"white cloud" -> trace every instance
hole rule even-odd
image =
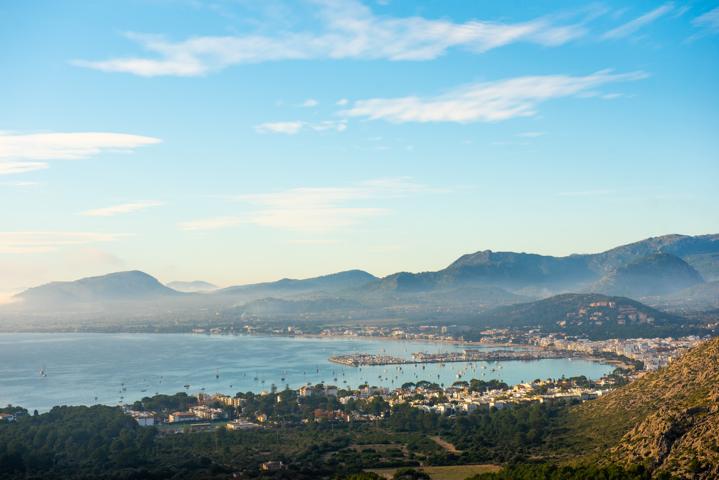
[[[234,196],[228,199],[251,206],[250,211],[240,216],[212,218],[180,223],[180,228],[187,230],[209,230],[245,224],[302,232],[321,233],[354,225],[364,220],[390,213],[388,208],[365,204],[378,201],[418,194],[443,191],[415,183],[406,178],[389,178],[368,181],[345,187],[326,187],[296,188],[277,192]]]
[[[584,35],[586,30],[579,24],[555,25],[543,18],[513,24],[474,20],[458,23],[443,19],[429,19],[417,16],[400,18],[374,14],[368,7],[355,0],[316,0],[321,27],[319,32],[286,32],[271,36],[256,34],[232,36],[196,36],[180,41],[170,41],[162,36],[131,33],[126,35],[155,56],[149,57],[121,57],[98,61],[75,60],[75,65],[108,72],[124,72],[147,77],[164,75],[187,76],[203,75],[232,65],[284,60],[331,59],[385,59],[395,61],[415,61],[436,59],[452,48],[459,47],[478,53],[518,42],[527,42],[547,46],[558,46]]]
[[[8,182],[0,182],[0,186],[12,187],[21,188],[26,188],[40,186],[41,184],[40,182],[30,181],[12,181]]]
[[[535,138],[546,135],[545,134],[545,132],[537,131],[529,131],[525,132],[522,132],[517,134],[518,137],[529,138]]]
[[[255,126],[255,131],[263,134],[272,133],[277,134],[294,135],[304,130],[309,130],[318,132],[327,131],[332,131],[341,132],[347,129],[347,123],[345,119],[338,121],[325,121],[313,123],[298,121],[273,122],[263,123]]]
[[[15,162],[5,161],[0,158],[0,175],[5,175],[14,174],[25,173],[33,171],[45,169],[49,167],[48,163],[42,162]]]
[[[641,28],[653,22],[671,11],[674,7],[672,3],[667,3],[643,15],[617,27],[605,33],[601,38],[608,39],[612,39],[623,38],[632,34],[639,30]]]
[[[301,106],[307,108],[311,108],[316,106],[320,104],[319,103],[316,99],[310,98],[309,98],[302,103]]]
[[[340,113],[354,117],[366,117],[370,119],[382,119],[397,123],[410,122],[454,122],[465,123],[477,121],[488,122],[496,122],[518,117],[535,116],[538,103],[553,99],[577,95],[602,85],[614,82],[639,80],[648,77],[645,72],[637,72],[622,74],[614,74],[606,70],[586,76],[568,76],[564,75],[519,77],[500,81],[473,84],[454,89],[440,96],[424,98],[414,96],[395,98],[379,98],[356,101],[352,107]]]
[[[0,132],[0,175],[23,173],[48,168],[48,163],[40,160],[71,160],[87,158],[108,151],[131,151],[137,147],[159,143],[159,139],[151,137],[127,134],[100,132],[88,132],[21,134],[4,133]]]
[[[25,231],[23,232],[0,232],[0,254],[42,253],[56,250],[61,247],[91,244],[95,243],[112,241],[127,235],[121,234],[86,232],[51,232]]]
[[[693,26],[705,29],[712,33],[719,33],[719,7],[717,7],[695,18],[692,22]]]
[[[255,130],[259,133],[276,133],[290,135],[298,134],[304,125],[304,122],[298,121],[287,121],[285,122],[273,122],[263,123],[255,126]]]
[[[145,201],[141,202],[135,202],[122,204],[101,208],[89,210],[80,213],[80,215],[94,217],[107,217],[134,212],[153,207],[165,205],[163,202],[151,201]]]
[[[344,106],[348,104],[349,102],[350,101],[346,98],[342,98],[338,100],[337,99],[336,105],[340,106]]]

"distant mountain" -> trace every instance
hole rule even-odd
[[[211,283],[203,281],[175,281],[165,284],[170,288],[177,291],[189,293],[198,292],[207,292],[219,289],[219,287]]]
[[[57,282],[28,290],[16,297],[23,301],[0,306],[6,325],[52,324],[63,326],[79,320],[82,312],[85,326],[98,319],[114,325],[134,317],[152,329],[152,322],[161,317],[175,324],[196,322],[198,318],[230,320],[235,315],[247,314],[276,316],[288,311],[308,322],[322,322],[337,314],[338,300],[347,301],[347,318],[403,322],[459,322],[511,326],[523,322],[578,333],[592,332],[594,336],[645,334],[649,333],[668,334],[665,328],[673,321],[650,307],[640,304],[645,317],[656,320],[656,324],[635,324],[632,318],[606,311],[609,320],[589,318],[575,322],[567,316],[574,311],[564,309],[569,298],[589,299],[594,297],[561,297],[565,293],[583,292],[635,298],[659,308],[666,306],[674,311],[685,312],[689,309],[716,308],[713,285],[701,286],[719,279],[719,234],[701,236],[671,235],[651,238],[595,254],[580,254],[558,257],[528,253],[481,251],[461,256],[442,270],[418,273],[398,272],[380,279],[362,270],[350,270],[307,279],[289,279],[210,290],[214,286],[201,282],[175,282],[170,284],[184,293],[164,286],[155,279],[141,272],[123,272],[71,282]],[[275,299],[261,307],[259,303],[242,313],[241,306],[261,299]],[[517,310],[489,311],[503,305],[515,305]],[[547,298],[548,304],[537,303],[530,309],[527,302]],[[682,301],[681,292],[690,293],[691,305]],[[577,318],[585,318],[579,310],[581,302],[575,302]],[[277,299],[296,302],[281,305]],[[68,315],[61,317],[56,314],[61,310]],[[623,305],[627,298],[614,302]]]
[[[327,275],[305,279],[282,279],[278,281],[229,287],[216,291],[217,295],[249,295],[257,297],[265,296],[266,297],[292,295],[311,292],[333,292],[360,287],[379,279],[369,273],[361,270],[350,270]]]
[[[547,332],[560,332],[572,335],[581,334],[588,335],[593,338],[643,336],[637,332],[647,333],[656,330],[658,334],[663,327],[672,327],[686,322],[682,317],[662,312],[636,301],[622,297],[614,297],[598,294],[561,294],[537,301],[500,307],[481,313],[471,320],[472,325],[483,327],[538,327]]]
[[[608,272],[643,257],[656,253],[667,253],[681,258],[699,272],[705,281],[712,281],[719,280],[719,234],[713,234],[694,236],[673,234],[657,237],[653,237],[637,242],[617,247],[594,256],[594,266]]]
[[[655,253],[638,259],[616,269],[606,275],[588,290],[613,295],[628,296],[634,298],[639,298],[654,295],[663,295],[704,283],[701,275],[685,261],[674,255],[666,253]]]
[[[277,316],[281,317],[323,313],[341,310],[352,310],[364,307],[358,302],[340,298],[330,298],[312,299],[292,300],[272,298],[265,298],[252,301],[236,309],[246,315],[251,315],[264,317],[271,316]]]
[[[719,281],[714,281],[696,285],[670,294],[659,297],[651,297],[646,299],[647,303],[658,308],[675,310],[679,309],[683,310],[704,311],[719,309]]]
[[[636,295],[637,285],[632,280],[633,276],[640,277],[647,271],[661,272],[658,279],[646,285],[641,295],[660,295],[702,282],[702,276],[710,280],[719,277],[719,234],[701,236],[669,235],[651,238],[595,254],[578,254],[562,257],[547,256],[527,253],[482,251],[462,256],[447,267],[439,271],[417,273],[401,272],[384,277],[375,288],[401,292],[427,292],[469,285],[491,285],[516,293],[532,296],[543,296],[572,291],[594,291],[600,281],[606,278],[603,288],[610,292],[625,293],[620,287],[632,286],[629,294]],[[616,283],[618,288],[608,289]]]
[[[155,278],[141,271],[128,271],[108,274],[101,276],[84,278],[76,281],[54,282],[29,289],[15,296],[26,305],[33,307],[61,306],[70,304],[144,301],[160,298],[165,298],[183,295],[163,285]]]
[[[494,252],[486,250],[472,254],[464,255],[444,269],[436,272],[411,273],[403,272],[391,275],[382,279],[381,288],[407,292],[418,292],[452,288],[469,285],[491,285],[515,291],[531,287],[535,289],[559,289],[568,288],[572,285],[587,283],[597,277],[589,268],[585,259],[581,257],[556,257],[514,252]]]
[[[719,375],[719,338],[713,338],[696,347],[667,367],[645,375],[637,380],[594,401],[575,407],[570,413],[566,427],[561,435],[580,453],[589,455],[590,461],[625,464],[641,464],[651,469],[653,479],[663,472],[674,478],[706,480],[719,478]]]

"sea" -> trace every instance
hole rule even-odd
[[[58,405],[124,404],[159,393],[172,394],[177,392],[234,394],[238,392],[260,392],[320,383],[355,388],[365,383],[393,388],[408,382],[426,380],[449,386],[455,381],[476,378],[484,380],[499,379],[510,385],[532,380],[583,375],[595,379],[613,370],[613,366],[580,359],[547,359],[531,361],[516,361],[350,367],[329,362],[329,356],[353,353],[383,354],[409,358],[413,352],[447,352],[479,347],[444,343],[364,338],[328,338],[236,335],[171,334],[15,333],[0,333],[0,405],[11,404],[42,412]]]

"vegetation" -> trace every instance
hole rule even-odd
[[[467,480],[649,480],[653,478],[657,480],[670,479],[669,475],[663,475],[659,477],[653,477],[649,471],[640,466],[634,466],[627,468],[620,467],[615,465],[605,466],[588,465],[584,466],[564,466],[541,464],[539,465],[522,465],[509,467],[499,472],[485,473],[472,476]]]

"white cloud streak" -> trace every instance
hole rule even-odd
[[[122,204],[101,208],[88,210],[80,213],[81,216],[98,217],[108,217],[140,211],[145,209],[164,205],[164,202],[152,201],[144,201],[140,202],[135,202]]]
[[[383,119],[394,123],[415,122],[496,122],[518,117],[528,117],[536,115],[538,104],[553,99],[578,95],[608,83],[639,80],[647,77],[647,73],[641,72],[618,74],[605,70],[586,76],[568,76],[564,75],[519,77],[506,80],[473,84],[454,89],[440,96],[424,98],[415,96],[394,98],[377,98],[356,101],[352,107],[341,112],[344,115],[352,117],[365,117],[371,119]]]
[[[86,232],[54,232],[32,231],[22,231],[20,232],[0,232],[0,254],[14,254],[41,253],[54,251],[62,247],[92,244],[102,242],[110,242],[127,235],[121,234]]]
[[[52,133],[22,134],[0,133],[0,175],[24,173],[49,168],[48,160],[74,160],[87,158],[105,152],[128,152],[138,147],[159,143],[160,139],[144,136],[118,133],[96,132],[73,132],[69,133]]]
[[[275,134],[294,135],[304,131],[313,131],[317,132],[330,131],[341,132],[347,129],[347,123],[344,119],[339,121],[325,121],[313,123],[300,121],[293,121],[273,122],[263,123],[255,126],[255,131],[264,134]]]
[[[717,7],[695,18],[691,23],[696,27],[704,29],[712,33],[719,33],[719,7]]]
[[[601,37],[604,39],[616,39],[626,37],[634,33],[643,27],[653,22],[673,10],[674,7],[672,3],[667,3],[645,14],[607,32]]]
[[[425,193],[442,191],[415,183],[405,178],[374,179],[347,187],[330,187],[298,188],[277,192],[234,196],[229,199],[252,207],[250,211],[238,216],[203,219],[179,224],[180,228],[186,230],[212,230],[245,224],[287,230],[314,233],[323,233],[351,226],[365,220],[390,213],[389,209],[372,205],[364,205],[367,203]]]
[[[392,61],[419,61],[437,58],[453,48],[462,47],[472,52],[479,53],[518,42],[526,42],[547,46],[558,46],[584,35],[586,30],[579,24],[555,25],[543,18],[513,24],[471,20],[462,24],[442,19],[429,19],[417,16],[400,18],[376,15],[366,6],[355,0],[317,0],[318,9],[317,13],[322,25],[319,32],[286,32],[271,36],[256,34],[232,36],[196,36],[180,41],[171,41],[162,36],[132,33],[126,35],[154,56],[150,57],[122,57],[98,61],[74,60],[75,65],[107,72],[123,72],[147,77],[167,75],[180,76],[199,76],[234,65],[285,60],[333,59],[384,59]]]

